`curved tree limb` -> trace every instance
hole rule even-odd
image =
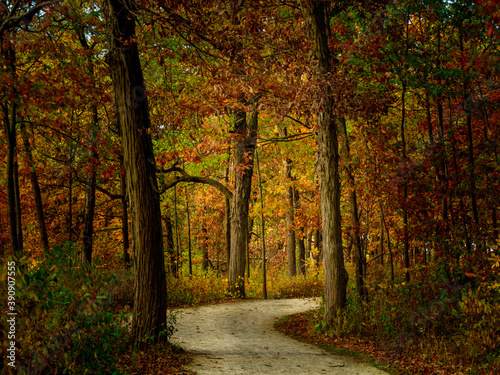
[[[222,193],[229,199],[231,200],[233,195],[231,191],[225,186],[221,183],[216,180],[209,178],[205,177],[193,176],[189,175],[186,171],[175,166],[167,169],[158,170],[159,173],[165,173],[178,172],[183,176],[178,176],[172,181],[167,184],[160,190],[160,194],[162,194],[176,185],[181,182],[189,182],[205,184],[209,185],[216,188]]]

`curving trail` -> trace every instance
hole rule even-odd
[[[177,331],[171,340],[193,355],[194,360],[188,368],[196,374],[229,374],[233,375],[244,374],[308,374],[379,375],[387,373],[364,363],[360,363],[349,357],[328,353],[313,345],[298,342],[274,330],[273,325],[276,319],[292,314],[313,309],[317,304],[313,299],[291,299],[287,300],[257,300],[189,308],[179,310]]]

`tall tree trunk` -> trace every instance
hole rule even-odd
[[[315,250],[313,254],[313,258],[315,266],[317,270],[320,268],[323,257],[322,254],[322,250],[321,237],[319,229],[316,229],[314,232],[313,239]]]
[[[83,248],[81,262],[83,266],[92,264],[93,240],[93,234],[94,230],[93,227],[95,204],[96,199],[95,195],[96,175],[95,168],[93,168],[87,179],[85,190],[84,224],[83,235]],[[92,145],[93,153],[92,151],[93,158],[97,158],[98,154],[95,149],[95,145]]]
[[[301,237],[297,239],[298,257],[299,264],[298,266],[298,270],[300,275],[305,276],[306,272],[306,263],[305,256],[306,252],[305,247],[305,237]],[[303,233],[303,229],[302,228],[301,233]]]
[[[32,151],[31,145],[25,124],[24,122],[20,122],[20,128],[27,160],[27,164],[30,171],[30,178],[32,190],[35,202],[36,216],[40,239],[40,244],[46,252],[49,248],[49,243],[45,220],[41,191],[35,166]]]
[[[176,257],[174,239],[173,228],[171,219],[169,216],[165,216],[164,219],[166,231],[166,244],[167,262],[168,270],[172,276],[176,278],[178,277]]]
[[[203,259],[202,257],[202,269],[203,271],[207,271],[209,266],[208,245],[208,234],[207,229],[205,224],[203,222],[202,227],[202,239],[201,246]]]
[[[352,243],[354,250],[354,254],[353,258],[356,269],[356,290],[361,298],[366,298],[366,291],[364,285],[364,280],[363,275],[365,274],[364,265],[365,265],[361,242],[360,231],[360,223],[354,174],[351,164],[350,147],[345,117],[340,120],[343,133],[345,140],[346,166],[346,173],[349,184],[349,193],[350,215],[352,230],[351,235],[352,239]]]
[[[230,255],[231,243],[231,209],[230,204],[231,204],[230,200],[226,195],[225,200],[225,216],[226,226],[225,230],[226,246],[226,269],[227,275],[229,272]],[[231,156],[231,150],[232,149],[228,148],[228,159],[226,169],[225,178],[226,186],[229,186],[229,172]]]
[[[187,219],[188,239],[188,257],[189,273],[191,276],[193,272],[192,265],[192,253],[191,232],[190,219],[189,198],[187,188],[185,188],[186,202],[186,211]]]
[[[318,133],[318,149],[317,172],[319,177],[320,189],[323,236],[323,251],[325,283],[324,312],[324,319],[328,322],[332,321],[339,311],[345,307],[346,301],[347,272],[344,266],[341,229],[340,195],[339,155],[337,133],[338,119],[333,116],[334,102],[331,87],[326,84],[323,88],[321,100],[323,104],[321,112],[317,115]],[[317,60],[317,74],[320,81],[328,82],[326,78],[330,71],[330,54],[328,42],[329,26],[327,12],[325,8],[326,3],[321,1],[310,1],[302,0],[300,4],[309,30],[309,37],[313,44],[314,53]]]
[[[17,164],[17,138],[16,134],[17,118],[17,105],[14,99],[16,93],[10,93],[1,105],[4,113],[3,122],[7,140],[7,189],[8,211],[9,224],[12,255],[21,256],[23,250],[22,229],[20,226],[21,219],[20,202],[20,198],[17,192],[18,183]],[[4,50],[3,35],[0,35],[2,57],[6,60],[8,70],[14,83],[16,79],[16,66],[15,51],[12,45]],[[12,85],[12,90],[15,90],[15,85]]]
[[[91,264],[92,260],[94,225],[94,220],[96,193],[96,173],[94,163],[92,163],[90,175],[87,178],[85,193],[84,222],[82,256],[81,260],[82,266]],[[92,111],[92,137],[90,147],[92,151],[91,156],[91,160],[97,160],[99,156],[96,145],[99,121],[97,104],[94,102],[91,107]],[[87,61],[89,75],[92,80],[94,90],[96,88],[95,81],[95,77],[91,52],[92,50],[87,41],[84,28],[80,28],[77,32],[80,43],[88,52]]]
[[[251,99],[248,117],[244,110],[240,110],[236,113],[235,124],[235,145],[234,149],[235,171],[235,182],[233,194],[233,201],[231,207],[231,248],[228,278],[228,290],[229,294],[235,297],[245,297],[245,285],[244,281],[245,273],[245,250],[248,239],[248,216],[251,187],[251,183],[253,171],[253,160],[256,141],[258,118],[258,113],[256,103],[260,97],[256,97]]]
[[[379,241],[380,239],[379,246],[379,264],[384,265],[384,222],[382,212],[381,213],[380,228]]]
[[[167,292],[163,248],[160,203],[156,175],[156,167],[150,130],[149,110],[135,32],[135,17],[131,10],[135,10],[136,6],[132,1],[114,0],[106,0],[108,21],[112,28],[112,38],[110,51],[111,73],[119,114],[125,170],[127,177],[127,190],[130,202],[134,245],[135,294],[132,321],[132,334],[136,343],[142,348],[151,337],[157,342],[161,338],[160,333],[166,329]]]
[[[250,252],[250,248],[251,238],[253,231],[254,223],[254,219],[253,217],[249,217],[248,222],[248,234],[245,252],[247,254],[246,255],[247,277],[250,278],[251,269]]]
[[[283,174],[287,185],[286,196],[288,209],[287,209],[285,214],[286,232],[287,263],[287,272],[289,277],[292,277],[296,275],[296,239],[294,227],[294,209],[295,205],[294,188],[292,183],[293,179],[292,174],[292,160],[286,154],[283,158]],[[287,131],[286,127],[279,127],[278,131],[279,133],[279,137],[284,138],[287,136]]]
[[[408,221],[408,210],[406,206],[408,198],[408,189],[407,182],[403,180],[403,214],[404,236],[404,258],[405,278],[406,282],[410,282],[410,276],[409,269],[410,265],[409,244]],[[401,99],[402,111],[400,128],[402,141],[402,160],[406,168],[407,161],[406,147],[405,128],[405,123],[406,109],[405,105],[406,93],[406,82],[402,81],[402,90]]]
[[[387,236],[387,240],[389,255],[390,266],[391,272],[391,281],[393,285],[394,283],[394,278],[395,280],[394,273],[393,254],[392,249],[390,235],[388,227],[385,221],[385,219],[382,201],[379,201],[381,216],[383,225],[385,228]]]
[[[266,257],[265,234],[265,230],[264,209],[263,192],[261,176],[258,154],[257,150],[255,153],[257,174],[258,178],[261,212],[260,211],[261,221],[261,239],[262,261],[262,266],[263,288],[263,299],[267,299],[267,282],[266,261]]]
[[[83,248],[81,261],[83,265],[87,264],[90,265],[92,261],[94,224],[94,218],[96,198],[96,175],[95,166],[93,166],[89,176],[87,177],[87,181],[85,191],[84,225],[83,234]],[[93,132],[97,132],[98,120],[98,113],[97,106],[93,105],[92,112]],[[99,156],[97,150],[96,139],[92,139],[91,145],[92,153],[92,159],[96,160]],[[91,70],[93,74],[93,69],[91,69]]]
[[[297,246],[298,264],[297,270],[300,275],[305,276],[306,272],[306,249],[305,245],[306,237],[305,229],[302,225],[297,232],[295,231],[296,242]],[[295,212],[300,206],[300,196],[298,190],[294,188],[294,200]]]
[[[67,227],[68,241],[71,242],[72,240],[72,236],[73,230],[72,226],[73,220],[73,182],[72,163],[71,156],[69,160],[70,167],[69,176],[68,197],[68,212]]]
[[[468,161],[469,183],[469,195],[471,202],[472,211],[476,232],[479,228],[479,217],[477,203],[475,179],[475,170],[474,151],[471,116],[471,96],[469,90],[469,79],[466,75],[464,82],[463,95],[463,106],[466,117],[467,138],[468,144]],[[463,38],[463,31],[461,26],[459,36],[460,51],[464,53]],[[481,243],[477,243],[476,246],[481,246]]]
[[[176,248],[176,269],[178,274],[182,272],[182,264],[181,260],[182,252],[180,236],[178,216],[178,212],[177,205],[178,207],[177,193],[177,189],[175,185],[174,187],[174,218],[175,236],[176,242],[175,240]]]

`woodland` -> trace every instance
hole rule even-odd
[[[396,374],[492,374],[500,372],[500,242],[498,228],[500,185],[500,4],[495,0],[355,0],[339,1],[295,0],[0,0],[0,98],[2,127],[0,141],[0,274],[2,281],[1,374],[124,374],[177,373],[188,359],[181,349],[169,343],[177,319],[171,308],[252,298],[321,297],[320,309],[280,323],[281,329],[305,340],[366,355]],[[15,369],[5,354],[15,337]],[[5,324],[8,311],[17,311],[15,327]]]

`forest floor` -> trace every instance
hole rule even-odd
[[[387,374],[386,372],[348,356],[340,355],[324,350],[315,345],[299,342],[275,330],[274,324],[283,317],[313,309],[317,306],[318,299],[288,299],[284,300],[256,300],[177,309],[177,330],[171,341],[185,349],[193,360],[185,369],[194,374],[312,374],[377,375]]]

